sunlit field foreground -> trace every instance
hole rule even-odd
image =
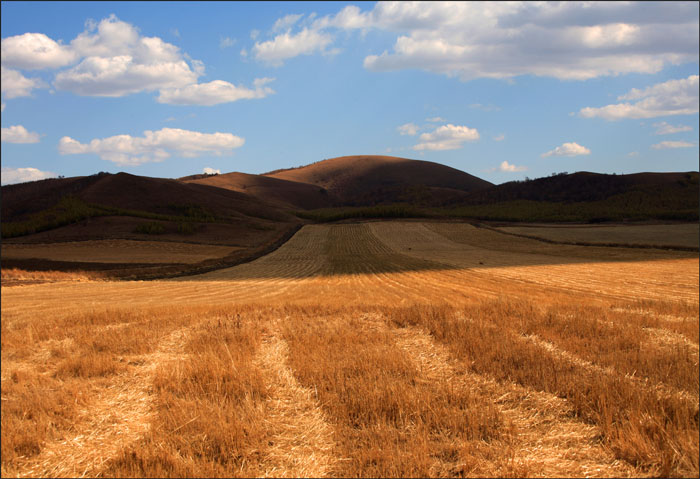
[[[555,245],[455,223],[376,222],[372,223],[306,226],[277,251],[244,265],[178,280],[144,282],[56,279],[52,283],[2,288],[2,476],[294,476],[698,476],[698,253],[652,249]]]

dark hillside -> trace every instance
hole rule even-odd
[[[178,180],[190,184],[207,185],[239,192],[256,198],[261,201],[288,208],[300,209],[309,209],[327,207],[333,204],[334,200],[324,188],[319,186],[260,175],[232,172],[232,173],[213,175],[195,175]]]
[[[389,204],[395,202],[420,202],[420,198],[430,198],[432,188],[437,188],[441,196],[448,189],[464,192],[472,192],[492,187],[491,183],[454,168],[432,162],[385,156],[364,155],[333,158],[297,168],[269,173],[266,176],[316,185],[325,189],[338,200],[336,206],[343,206]]]
[[[674,173],[641,173],[625,175],[612,175],[587,172],[579,172],[571,174],[560,174],[527,181],[509,182],[470,194],[464,199],[467,204],[480,204],[518,200],[524,200],[558,202],[574,202],[597,201],[635,189],[642,190],[652,187],[668,187],[681,189],[693,185],[697,186],[698,178],[698,172]]]
[[[697,221],[700,199],[699,172],[671,173],[642,173],[626,175],[610,175],[582,172],[568,175],[563,174],[522,182],[511,182],[500,185],[459,198],[450,199],[442,204],[445,214],[483,219],[508,221],[581,222],[662,220]]]
[[[38,181],[2,187],[2,238],[23,237],[61,228],[60,232],[40,235],[36,240],[77,240],[95,238],[156,236],[165,239],[182,239],[221,242],[236,244],[240,238],[251,238],[263,231],[272,231],[299,222],[296,218],[276,207],[244,193],[202,184],[190,184],[170,179],[143,177],[124,173],[112,174],[103,173],[92,176]],[[89,219],[107,216],[118,218],[107,223]],[[77,230],[68,226],[78,224],[82,226]],[[230,236],[228,241],[224,239],[225,234]]]

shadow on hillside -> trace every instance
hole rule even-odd
[[[321,252],[315,258],[305,258],[287,253],[284,246],[271,254],[237,266],[215,270],[208,273],[181,277],[172,279],[188,281],[278,279],[300,279],[318,277],[330,277],[346,275],[376,275],[400,273],[439,271],[486,270],[495,268],[548,266],[555,265],[596,263],[604,262],[619,264],[622,269],[627,262],[698,258],[698,252],[657,249],[653,248],[561,245],[537,243],[538,248],[531,252],[503,249],[485,243],[481,248],[463,244],[463,249],[422,253],[413,249],[407,249],[404,253],[392,252],[379,253],[369,252],[354,254],[329,255]],[[515,241],[535,241],[515,238]]]

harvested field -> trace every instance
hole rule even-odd
[[[2,258],[7,259],[15,259],[38,258],[57,261],[116,263],[195,263],[212,258],[222,257],[240,248],[228,246],[209,245],[158,241],[112,240],[90,240],[84,241],[43,244],[4,244],[2,250]]]
[[[648,245],[671,247],[687,247],[698,248],[700,244],[700,228],[697,223],[688,224],[609,226],[535,226],[499,227],[501,231],[561,242],[573,243]]]
[[[249,263],[196,276],[160,281],[70,281],[2,288],[2,476],[232,477],[361,476],[634,477],[638,476],[698,476],[698,286],[698,253],[649,249],[550,244],[457,223],[375,222],[365,224],[307,225],[278,250]]]

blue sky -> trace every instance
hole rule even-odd
[[[103,171],[172,178],[208,171],[259,173],[344,155],[381,154],[432,161],[448,165],[496,183],[566,171],[617,173],[698,170],[698,2],[503,3],[499,2],[418,3],[320,2],[2,2],[2,184],[57,176],[81,176]]]

